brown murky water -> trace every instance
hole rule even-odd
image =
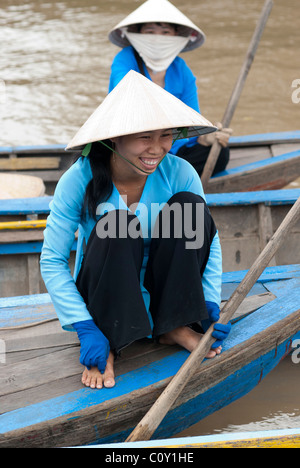
[[[16,145],[62,143],[68,142],[77,130],[106,95],[111,61],[119,49],[107,41],[108,30],[142,2],[130,0],[79,0],[49,1],[35,0],[27,2],[19,0],[0,0],[0,145]],[[234,135],[300,129],[300,103],[292,103],[292,93],[298,90],[291,86],[295,80],[300,79],[299,61],[300,41],[300,8],[298,0],[276,0],[247,81],[232,123]],[[264,1],[228,0],[205,1],[191,0],[174,0],[174,4],[203,29],[207,36],[205,45],[195,51],[182,54],[197,76],[201,109],[203,114],[214,122],[222,119],[225,108],[235,84]]]
[[[108,41],[107,34],[110,29],[142,2],[135,0],[78,0],[50,1],[34,0],[27,2],[19,0],[0,0],[0,145],[36,145],[68,142],[77,130],[107,94],[111,60],[119,50]],[[235,135],[293,130],[300,129],[300,75],[299,63],[300,43],[300,6],[298,0],[276,0],[261,41],[245,87],[231,125]],[[221,120],[244,59],[264,1],[228,0],[203,1],[195,0],[173,0],[174,4],[204,30],[208,38],[203,48],[182,55],[197,76],[201,110],[205,116],[215,122]],[[286,428],[300,426],[300,403],[299,392],[300,378],[299,365],[292,365],[288,357],[278,368],[249,395],[196,425],[182,435],[198,435],[216,432]]]
[[[266,376],[264,380],[248,394],[224,408],[209,416],[202,421],[176,435],[176,437],[201,436],[201,435],[229,433],[291,429],[300,427],[300,399],[299,395],[300,377],[300,371],[299,364],[294,364],[289,355],[272,371]]]

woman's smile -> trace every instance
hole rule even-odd
[[[141,157],[139,158],[142,164],[146,169],[150,169],[151,170],[156,169],[157,165],[160,163],[161,159],[162,158],[151,158]]]

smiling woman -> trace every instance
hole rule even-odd
[[[168,153],[172,145],[173,138],[182,138],[186,133],[194,135],[211,132],[216,129],[199,114],[140,74],[131,71],[106,98],[77,133],[66,149],[83,149],[75,164],[66,172],[58,183],[44,235],[45,240],[41,257],[42,274],[63,328],[77,332],[81,346],[80,361],[85,367],[81,381],[87,386],[100,388],[114,386],[114,359],[126,345],[136,340],[149,337],[169,345],[178,344],[192,351],[211,322],[218,319],[219,313],[222,264],[219,238],[213,221],[207,208],[201,182],[197,173],[187,162]],[[225,325],[216,331],[214,349],[209,351],[208,358],[221,352],[221,344],[231,328]],[[68,260],[77,228],[79,233],[74,279],[70,275]],[[199,239],[199,230],[201,242],[193,242],[193,238]]]

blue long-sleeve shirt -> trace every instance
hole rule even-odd
[[[197,92],[196,79],[191,70],[181,57],[176,57],[166,71],[164,89],[179,99],[184,103],[195,110],[200,112]],[[115,57],[112,63],[109,85],[109,92],[113,89],[130,70],[140,72],[134,53],[134,50],[132,46],[128,46],[120,51]],[[182,139],[175,142],[172,147],[171,152],[173,154],[177,154],[178,149],[185,144],[192,146],[196,143],[197,137],[187,139]],[[146,67],[144,66],[145,77],[152,80]]]
[[[92,319],[75,283],[82,262],[84,239],[87,243],[96,221],[88,216],[82,217],[82,209],[86,188],[92,176],[89,158],[81,158],[68,169],[58,182],[50,209],[50,213],[44,233],[44,242],[41,257],[41,273],[62,326],[65,330],[73,330],[72,324],[80,321]],[[149,313],[150,296],[143,285],[144,274],[148,258],[148,251],[151,239],[151,231],[154,225],[159,209],[176,193],[183,191],[189,191],[197,194],[205,198],[200,178],[192,166],[181,158],[168,154],[163,160],[154,173],[148,176],[142,195],[135,212],[139,219],[144,237],[145,251],[140,283],[146,307]],[[222,264],[221,249],[217,232],[211,246],[210,256],[202,278],[205,300],[220,304]],[[129,209],[114,186],[110,198],[99,206],[97,212],[99,217],[106,212],[117,208]],[[78,229],[78,239],[74,273],[72,277],[69,265],[69,260],[71,249]]]

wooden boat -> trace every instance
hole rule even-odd
[[[11,296],[15,296],[27,294],[35,294],[41,292],[45,292],[45,287],[40,274],[39,260],[43,241],[43,232],[48,214],[50,209],[49,204],[53,197],[44,196],[30,199],[20,199],[0,200],[0,297]],[[23,226],[19,227],[22,222],[31,223],[31,230]],[[74,263],[75,252],[73,250],[71,262]],[[43,222],[42,226],[39,226],[39,222]]]
[[[293,204],[300,195],[300,189],[291,189],[287,190],[235,193],[229,194],[207,194],[207,201],[211,212],[219,231],[223,254],[223,271],[229,271],[246,269],[250,267],[279,225]],[[40,275],[39,261],[43,238],[43,233],[52,197],[42,197],[29,200],[8,200],[0,203],[0,296],[4,297],[20,295],[44,293],[46,290]],[[281,246],[271,264],[281,265],[295,263],[300,263],[299,239],[300,235],[300,224],[298,223],[291,231],[288,242]],[[70,261],[71,270],[73,272],[76,247],[75,239]]]
[[[95,448],[104,448],[114,450],[118,453],[122,453],[122,449],[150,449],[154,452],[162,448],[173,450],[177,449],[190,451],[194,449],[203,448],[300,448],[300,428],[293,429],[280,429],[274,430],[232,433],[226,433],[203,436],[184,437],[150,441],[111,444],[103,445],[96,445]]]
[[[282,190],[217,194],[208,194],[206,198],[213,218],[218,229],[222,248],[223,262],[223,271],[231,271],[249,268],[275,232],[291,207],[300,196],[300,189]],[[297,223],[292,229],[287,242],[282,245],[271,262],[271,265],[280,265],[300,262],[299,236],[300,232],[300,223]]]
[[[129,434],[158,397],[188,356],[188,352],[177,346],[165,346],[143,340],[127,347],[116,363],[116,386],[111,389],[96,390],[81,387],[80,378],[82,367],[78,364],[79,348],[75,333],[62,331],[48,298],[48,294],[14,298],[0,299],[0,342],[2,346],[2,363],[0,367],[0,409],[0,447],[63,447],[124,442]],[[295,352],[300,336],[299,286],[300,282],[300,264],[276,267],[268,267],[260,277],[235,315],[231,333],[224,343],[223,352],[213,359],[204,360],[189,383],[153,435],[152,439],[168,438],[181,431],[251,391],[291,351]],[[247,272],[240,271],[223,274],[223,300],[227,300]]]
[[[261,134],[232,137],[230,141],[231,157],[225,174],[221,174],[211,180],[207,192],[231,192],[235,191],[273,189],[282,188],[291,181],[291,177],[300,177],[300,158],[291,153],[300,149],[300,130],[296,131]],[[65,151],[66,144],[58,144],[54,145],[0,147],[0,171],[19,173],[38,176],[44,181],[47,195],[53,194],[57,182],[63,173],[74,161],[75,153]],[[284,160],[273,159],[283,154],[287,155]],[[257,181],[259,174],[263,174],[261,183]],[[242,174],[243,176],[243,185],[238,184]],[[237,171],[237,166],[246,166],[242,169]],[[253,166],[249,167],[250,162]]]
[[[278,156],[282,154],[291,152],[299,149],[300,137],[300,130],[284,132],[276,132],[238,136],[232,136],[229,141],[229,145],[231,154],[228,169],[247,164]]]
[[[298,150],[273,157],[257,162],[244,165],[220,172],[211,178],[208,183],[206,189],[206,193],[218,193],[251,191],[280,189],[286,186],[300,176],[300,148]]]
[[[53,145],[16,146],[6,147],[0,147],[0,171],[10,173],[17,173],[27,175],[40,177],[44,182],[47,194],[53,194],[56,184],[64,172],[72,163],[74,159],[74,153],[65,151],[66,145],[60,144]]]
[[[15,198],[29,198],[40,197],[44,195],[45,191],[45,186],[41,178],[34,176],[15,174],[0,173],[0,199],[5,200]]]

